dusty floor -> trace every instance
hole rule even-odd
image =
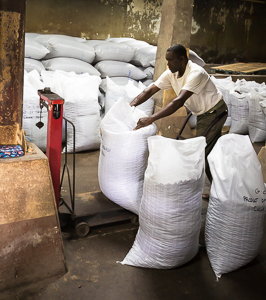
[[[200,237],[200,251],[192,261],[178,268],[170,270],[161,270],[138,268],[122,265],[116,262],[123,260],[133,244],[138,228],[129,222],[122,222],[110,225],[93,227],[89,235],[83,238],[78,238],[71,226],[62,227],[62,233],[68,269],[68,273],[44,286],[44,283],[25,288],[23,292],[15,294],[11,292],[6,299],[45,300],[56,300],[60,299],[69,300],[170,300],[178,299],[183,300],[221,300],[227,299],[238,300],[261,300],[266,299],[264,283],[266,279],[266,236],[264,239],[262,247],[256,259],[246,266],[234,272],[226,274],[217,282],[209,262],[204,245],[204,221],[208,203],[203,200],[202,221],[202,229]],[[76,191],[77,195],[87,192],[99,191],[99,187],[97,175],[97,166],[99,151],[93,151],[88,153],[78,153],[76,159],[77,166],[76,179]],[[62,193],[66,195],[69,190],[65,182]],[[209,185],[206,179],[205,192],[209,191]],[[69,160],[70,166],[72,159],[70,155]]]

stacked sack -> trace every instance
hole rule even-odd
[[[243,79],[233,82],[231,76],[224,79],[218,79],[212,76],[211,78],[219,90],[222,92],[224,100],[228,107],[228,117],[224,125],[230,127],[230,133],[249,135],[251,142],[262,142],[266,141],[266,116],[264,108],[266,101],[266,90],[265,83],[260,84],[254,81],[247,81]]]
[[[42,63],[41,64],[41,59],[47,55],[50,51],[47,48],[37,41],[35,39],[38,35],[39,34],[31,33],[25,33],[25,46],[24,57],[25,55],[24,64],[24,69],[28,72],[33,71],[31,70],[36,70],[40,73],[45,69]]]
[[[57,94],[65,100],[64,107],[64,117],[73,123],[75,127],[75,151],[77,152],[87,150],[95,150],[100,148],[100,111],[98,101],[98,91],[101,80],[99,76],[95,75],[89,75],[88,73],[80,74],[74,72],[54,71],[56,72],[43,71],[41,74],[46,86],[50,87],[51,91]],[[73,129],[71,125],[68,125],[67,136],[67,152],[73,152]]]
[[[40,79],[40,75],[36,69],[29,72],[24,71],[24,77],[23,100],[23,113],[22,126],[26,133],[26,137],[33,141],[42,151],[46,151],[47,135],[47,119],[48,115],[46,107],[42,109],[42,113],[39,105],[39,101],[40,97],[38,95],[38,89],[44,89],[45,85]],[[40,120],[43,122],[44,126],[39,129],[36,125]],[[41,120],[40,118],[40,112],[41,113]]]

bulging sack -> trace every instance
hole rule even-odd
[[[102,136],[98,169],[99,184],[102,191],[107,198],[126,209],[138,214],[139,210],[139,206],[143,190],[144,173],[147,165],[148,147],[147,138],[156,134],[157,126],[153,124],[135,131],[133,130],[137,124],[138,118],[146,116],[144,112],[132,107],[121,97],[113,106],[101,122],[101,128]]]
[[[244,136],[235,134],[227,134],[220,138],[209,155],[208,160],[213,180],[210,193],[210,199],[207,213],[205,235],[207,253],[213,270],[217,278],[220,278],[222,274],[236,270],[250,262],[255,258],[259,251],[263,236],[264,220],[266,210],[265,191],[261,166],[248,136]]]
[[[141,201],[139,216],[140,226],[133,246],[130,251],[122,262],[124,264],[140,267],[164,269],[173,268],[184,264],[190,260],[197,254],[201,221],[202,194],[205,175],[204,171],[205,161],[204,157],[206,144],[205,137],[199,137],[180,141],[158,136],[148,138],[149,152],[148,166],[145,175],[143,194]]]

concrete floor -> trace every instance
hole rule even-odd
[[[123,260],[133,244],[138,228],[129,222],[122,222],[110,225],[93,227],[89,235],[83,238],[78,238],[75,234],[74,230],[70,225],[62,228],[64,247],[68,268],[68,274],[49,283],[40,283],[32,287],[25,288],[19,292],[6,294],[8,300],[18,299],[33,300],[56,300],[60,299],[69,300],[170,300],[178,299],[183,300],[222,300],[226,299],[235,300],[261,300],[266,299],[266,293],[264,285],[266,278],[266,238],[264,238],[262,247],[256,259],[246,266],[234,272],[226,274],[217,282],[209,262],[204,245],[204,221],[208,203],[203,200],[202,221],[202,230],[200,236],[200,242],[202,246],[194,259],[185,265],[171,270],[160,270],[139,268],[122,265],[116,262]],[[86,153],[79,153],[76,157],[77,166],[76,179],[76,191],[77,195],[81,193],[100,191],[97,176],[97,169],[99,150]],[[66,196],[68,188],[65,182],[61,193]],[[205,192],[209,192],[210,185],[206,179]],[[68,160],[71,166],[71,154]],[[255,151],[258,151],[260,146],[265,146],[260,144]]]

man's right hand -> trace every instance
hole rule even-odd
[[[139,119],[139,120],[136,127],[133,129],[135,130],[139,129],[143,127],[145,127],[151,124],[152,124],[153,120],[151,117],[146,117]]]

